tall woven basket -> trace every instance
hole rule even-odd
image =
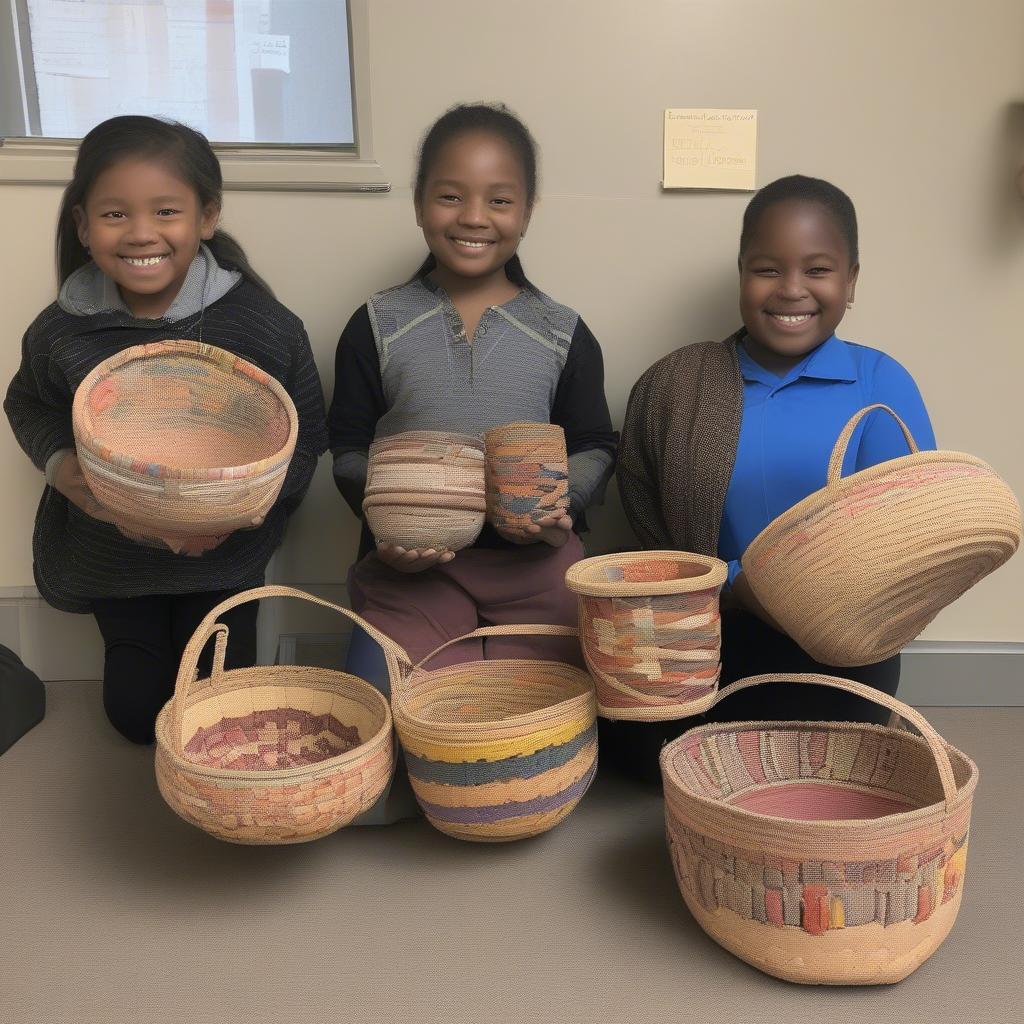
[[[827,665],[848,666],[874,663],[891,656],[916,637],[941,610],[1011,557],[1021,543],[1021,508],[1011,490],[989,465],[972,455],[950,451],[919,452],[909,429],[889,407],[876,404],[861,410],[847,424],[836,443],[828,467],[827,484],[775,519],[752,541],[742,559],[743,570],[755,595],[781,626],[810,656]],[[912,453],[842,478],[841,472],[848,445],[859,420],[876,408],[896,418]]]
[[[74,396],[72,416],[77,452],[84,476],[100,504],[146,534],[172,539],[226,534],[251,525],[270,510],[280,492],[298,437],[298,417],[290,396],[275,378],[238,356],[209,344],[188,340],[169,340],[128,348],[99,364],[83,379]]]
[[[496,626],[480,628],[440,647],[421,662],[393,693],[393,712],[414,793],[428,820],[439,830],[456,838],[481,842],[499,842],[526,838],[545,832],[565,818],[581,799],[594,777],[597,761],[596,712],[592,681],[583,670],[555,661],[500,659],[468,662],[430,671],[423,666],[452,643],[480,637],[530,634],[576,636],[574,628],[555,626]]]
[[[288,587],[266,586],[231,597],[214,608],[201,623],[184,651],[173,697],[161,711],[156,724],[156,775],[160,791],[169,806],[185,820],[221,839],[241,844],[284,844],[315,840],[340,828],[374,805],[384,790],[395,766],[389,702],[372,685],[348,673],[319,668],[278,666],[224,670],[228,629],[217,618],[240,604],[271,597],[292,597],[330,608],[359,624],[383,648],[392,684],[411,667],[403,650],[349,610]],[[198,680],[197,661],[210,637],[216,637],[212,673],[208,679]]]
[[[651,721],[680,718],[702,712],[714,699],[720,673],[720,634],[719,593],[727,577],[727,566],[717,558],[675,551],[643,551],[598,556],[576,562],[566,573],[566,586],[578,595],[581,644],[587,664],[595,680],[599,715],[606,718]]]
[[[962,895],[972,800],[979,773],[974,761],[944,741],[917,711],[870,687],[836,677],[798,674],[749,677],[721,690],[718,699],[748,687],[778,681],[824,685],[848,691],[895,711],[922,734],[868,724],[828,722],[745,722],[697,726],[666,746],[661,753],[668,844],[684,901],[699,924],[719,944],[762,971],[790,981],[810,984],[853,985],[894,983],[909,975],[937,949],[955,922]]]
[[[486,505],[483,441],[477,437],[433,431],[409,431],[376,440],[370,447],[367,481],[363,504],[366,520],[378,543],[398,545],[408,549],[433,549],[441,551],[456,551],[473,543],[484,525]]]
[[[568,491],[569,477],[564,428],[550,423],[516,422],[492,429],[485,434],[486,476],[488,518],[495,525],[510,528],[522,527],[566,509],[569,502]]]

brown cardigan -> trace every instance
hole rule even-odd
[[[742,329],[721,342],[708,342],[682,347],[649,367],[631,391],[621,438],[617,470],[618,486],[627,518],[644,548],[680,550],[715,556],[726,495],[734,465],[742,415],[743,389],[736,348],[744,333]]]

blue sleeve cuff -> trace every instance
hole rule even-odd
[[[741,561],[738,559],[733,560],[729,560],[727,564],[728,568],[728,574],[726,588],[731,588],[737,576],[741,573],[742,569]]]

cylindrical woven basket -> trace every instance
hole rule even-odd
[[[487,504],[488,518],[494,525],[509,528],[520,528],[568,508],[568,461],[563,427],[549,423],[515,422],[490,430],[485,435]]]
[[[251,525],[270,510],[280,492],[297,441],[298,417],[290,396],[275,378],[238,356],[209,344],[188,340],[171,340],[131,347],[102,362],[86,376],[74,394],[72,417],[78,457],[87,483],[101,505],[142,532],[167,539],[223,535]]]
[[[370,447],[367,480],[363,508],[367,523],[378,543],[398,545],[408,549],[434,549],[440,551],[456,551],[474,543],[485,521],[484,445],[480,439],[472,436],[432,431],[409,431],[375,441]]]
[[[975,762],[942,739],[919,713],[891,697],[862,684],[830,676],[799,674],[751,676],[719,691],[718,700],[750,686],[779,681],[826,685],[856,694],[893,710],[920,731],[921,737],[899,728],[844,722],[746,722],[702,725],[665,746],[661,755],[668,843],[677,880],[686,904],[701,927],[723,947],[764,972],[796,983],[841,985],[893,983],[909,975],[937,949],[954,923],[962,895],[972,800],[978,777]]]
[[[477,637],[529,634],[576,636],[575,628],[555,626],[498,626],[480,628],[439,648],[421,662],[392,694],[393,712],[414,793],[428,820],[440,831],[460,839],[484,842],[511,841],[544,833],[566,817],[581,799],[595,775],[597,762],[596,713],[592,681],[583,670],[559,662],[535,660],[494,660],[474,661],[429,671],[422,666],[450,644]]]
[[[876,404],[859,411],[847,424],[836,443],[828,467],[827,484],[775,519],[751,543],[742,557],[743,572],[758,600],[782,627],[810,656],[827,665],[848,666],[875,663],[895,654],[922,631],[940,611],[1015,553],[1021,540],[1021,509],[1012,491],[990,466],[972,455],[950,451],[919,452],[908,428],[889,407]],[[899,422],[912,454],[888,461],[843,478],[841,472],[848,444],[859,421],[873,409],[883,410]]]
[[[314,840],[337,830],[374,805],[386,787],[394,766],[391,712],[386,698],[369,683],[345,672],[309,667],[275,666],[224,670],[228,628],[216,619],[236,605],[271,597],[292,597],[330,608],[359,624],[383,648],[392,684],[411,667],[403,650],[351,611],[289,587],[265,586],[232,597],[213,608],[197,629],[184,652],[173,696],[156,721],[156,776],[162,796],[179,817],[221,839],[240,844],[284,844]],[[216,636],[211,678],[198,681],[196,664],[210,637]]]
[[[599,715],[605,718],[651,721],[681,718],[702,712],[714,698],[720,674],[720,638],[719,593],[727,577],[727,566],[717,558],[676,551],[645,551],[613,554],[583,559],[568,568],[565,584],[578,595],[581,645],[596,686]]]

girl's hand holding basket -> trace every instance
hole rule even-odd
[[[455,553],[451,551],[441,551],[431,548],[423,549],[419,548],[407,549],[399,545],[389,544],[378,544],[377,553],[379,559],[391,568],[404,573],[417,573],[428,570],[438,564],[443,564],[449,562],[455,557]]]
[[[560,548],[565,544],[571,534],[573,527],[572,518],[563,510],[557,510],[551,514],[539,519],[534,522],[521,527],[508,527],[495,524],[495,530],[503,537],[513,543],[524,545],[540,542],[544,542],[555,548]]]

